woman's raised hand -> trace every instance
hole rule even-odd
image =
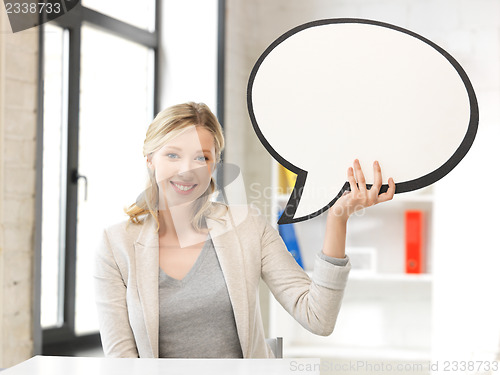
[[[329,210],[328,215],[332,215],[338,218],[346,220],[355,212],[382,202],[390,201],[394,195],[396,187],[393,179],[389,178],[388,183],[389,187],[386,193],[378,194],[382,185],[382,178],[381,167],[376,160],[373,165],[374,175],[374,182],[371,188],[367,189],[364,175],[358,159],[355,159],[353,167],[348,167],[347,176],[351,191],[346,191],[335,203]]]

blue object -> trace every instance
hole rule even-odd
[[[292,255],[298,264],[303,268],[304,268],[298,243],[293,224],[279,224],[278,229],[279,233],[283,240],[288,250]],[[282,215],[283,211],[280,211],[278,218]]]

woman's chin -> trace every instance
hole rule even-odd
[[[172,194],[167,197],[167,200],[169,208],[182,207],[186,207],[191,206],[201,200],[205,196],[201,193],[198,193],[193,191],[193,194],[187,195]]]

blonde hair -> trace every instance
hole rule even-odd
[[[148,128],[143,148],[143,154],[146,158],[162,147],[176,136],[189,129],[193,125],[205,128],[213,135],[216,163],[220,162],[221,153],[224,147],[224,139],[221,126],[215,116],[206,104],[189,102],[169,107],[158,113]],[[157,232],[159,228],[158,212],[159,206],[159,191],[155,176],[155,171],[148,168],[148,177],[147,188],[138,198],[136,202],[124,209],[125,213],[129,216],[129,222],[137,224],[141,223],[140,216],[150,214],[157,223]],[[193,217],[191,223],[198,232],[203,226],[203,218],[212,216],[214,203],[209,200],[210,195],[215,192],[215,181],[212,177],[206,192],[198,199],[194,205]]]

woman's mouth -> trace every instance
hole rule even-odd
[[[188,194],[198,185],[196,184],[189,184],[176,182],[170,181],[170,182],[173,187],[175,191],[181,194]]]

